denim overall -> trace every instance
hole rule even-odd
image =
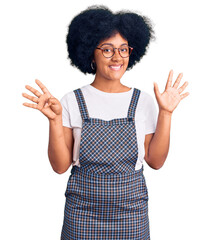
[[[96,118],[90,118],[83,94],[80,88],[74,91],[78,104],[82,119],[82,126],[79,157],[80,167],[76,165],[72,167],[65,194],[66,199],[63,224],[61,236],[61,240],[70,240],[94,239],[117,240],[146,240],[150,239],[148,212],[148,192],[143,171],[143,164],[141,169],[135,171],[135,167],[138,157],[138,149],[135,122],[135,112],[137,104],[141,91],[135,88],[134,89],[126,118],[113,119],[108,121]]]

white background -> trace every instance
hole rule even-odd
[[[1,65],[0,76],[1,86],[0,103],[1,169],[0,179],[1,189],[0,217],[1,223],[0,238],[5,240],[12,239],[31,240],[40,239],[59,240],[61,232],[65,199],[64,194],[71,168],[65,173],[61,175],[55,173],[50,166],[47,154],[49,127],[48,119],[37,110],[25,107],[21,103],[30,101],[22,97],[22,92],[30,93],[25,88],[26,83],[39,90],[35,82],[36,78],[42,81],[56,98],[60,99],[66,93],[93,81],[94,76],[85,75],[71,66],[68,59],[65,40],[69,23],[74,16],[92,4],[100,4],[106,1],[69,1],[61,0],[9,1],[0,4],[0,55]],[[174,70],[173,81],[183,71],[182,82],[189,81],[187,91],[191,94],[181,102],[173,114],[172,120],[170,152],[164,166],[158,170],[153,170],[145,163],[145,173],[149,194],[149,211],[151,234],[151,240],[186,240],[211,239],[210,226],[211,219],[210,170],[211,165],[210,148],[211,119],[210,110],[210,70],[211,42],[210,25],[211,19],[209,1],[186,1],[182,0],[172,1],[163,0],[157,1],[148,0],[138,1],[131,0],[126,2],[120,1],[107,0],[106,5],[113,11],[127,9],[141,13],[149,17],[153,23],[157,40],[151,43],[147,55],[130,71],[126,73],[122,79],[122,83],[130,87],[136,87],[149,93],[155,99],[153,89],[153,81],[157,82],[163,92],[170,69]]]

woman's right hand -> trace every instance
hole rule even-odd
[[[43,94],[39,92],[39,91],[28,85],[24,86],[27,87],[25,88],[32,92],[35,96],[31,96],[25,93],[22,93],[22,96],[37,104],[25,103],[27,102],[23,103],[24,106],[36,109],[40,111],[50,120],[55,120],[62,117],[62,108],[61,104],[58,99],[54,98],[53,96],[43,84],[37,78],[35,81],[36,83],[41,89],[43,93]]]

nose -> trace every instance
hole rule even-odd
[[[112,60],[117,60],[122,58],[120,54],[118,49],[116,49],[118,48],[114,49],[114,55],[112,56]]]

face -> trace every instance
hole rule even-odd
[[[96,66],[96,77],[99,78],[103,78],[109,80],[120,80],[127,68],[129,61],[129,57],[125,58],[122,58],[119,53],[117,49],[115,50],[115,54],[110,58],[108,58],[104,57],[101,50],[99,49],[95,49],[94,54],[94,59]],[[124,45],[128,45],[128,41],[122,37],[118,32],[117,34],[107,39],[101,41],[97,47],[102,47],[111,46],[115,48],[119,48]]]

